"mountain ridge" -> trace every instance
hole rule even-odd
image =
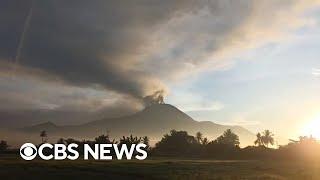
[[[213,139],[222,134],[225,129],[230,129],[239,135],[240,141],[246,144],[254,139],[254,134],[248,130],[240,126],[221,125],[210,121],[196,121],[188,115],[174,106],[169,104],[158,104],[147,107],[141,111],[125,116],[113,118],[104,118],[78,125],[71,125],[59,126],[49,122],[39,124],[24,128],[23,131],[31,133],[37,133],[42,130],[48,131],[48,134],[55,135],[62,137],[92,138],[100,134],[108,133],[113,137],[117,138],[122,136],[131,134],[139,136],[149,136],[151,140],[156,141],[160,140],[163,135],[173,129],[186,131],[190,134],[194,134],[199,131],[203,133],[203,135],[211,139]]]

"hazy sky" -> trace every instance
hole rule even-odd
[[[254,132],[268,128],[281,137],[295,137],[307,131],[303,127],[318,116],[320,122],[320,59],[320,2],[316,0],[216,0],[162,1],[158,0],[120,1],[91,1],[33,0],[5,0],[0,2],[0,108],[2,125],[16,118],[21,111],[43,111],[58,114],[94,114],[103,112],[109,116],[133,112],[143,108],[141,98],[160,90],[165,92],[166,102],[175,105],[186,112],[197,120],[206,120],[224,124],[235,124],[243,126]],[[32,122],[26,117],[25,122]]]

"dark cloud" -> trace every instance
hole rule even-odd
[[[0,59],[14,59],[17,47],[23,28],[25,20],[26,15],[27,17],[29,6],[30,8],[30,1],[22,1],[24,0],[16,1],[5,0],[0,2],[0,41]]]
[[[162,3],[159,1],[142,1],[138,2],[128,1],[53,1],[36,1],[24,1],[23,5],[18,1],[2,2],[6,6],[2,6],[1,16],[3,20],[1,23],[1,29],[5,27],[1,34],[3,38],[1,42],[1,54],[2,60],[13,61],[23,29],[24,21],[27,17],[28,12],[32,5],[32,17],[27,27],[22,44],[21,55],[17,61],[21,66],[38,69],[57,76],[69,83],[82,86],[97,85],[136,97],[141,97],[159,90],[163,90],[164,86],[154,77],[143,70],[135,68],[134,66],[143,50],[149,33],[160,23],[169,19],[175,13],[184,6],[175,2]]]
[[[0,109],[44,109],[78,111],[89,111],[108,108],[123,106],[122,111],[131,111],[140,105],[142,97],[149,96],[157,92],[167,92],[166,83],[173,83],[176,79],[188,77],[200,71],[221,69],[230,64],[230,57],[238,56],[244,51],[287,37],[287,31],[308,24],[300,15],[308,8],[320,4],[316,1],[312,0],[283,1],[271,0],[241,0],[237,1],[227,0],[188,0],[184,1],[176,0],[128,0],[124,1],[116,0],[32,0],[1,0],[0,5],[0,79],[0,100],[7,103],[1,105]],[[105,101],[113,96],[112,101]]]

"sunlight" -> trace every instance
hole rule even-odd
[[[308,122],[306,122],[306,123],[302,130],[302,134],[308,136],[312,135],[314,137],[318,139],[320,139],[320,115],[312,119]]]

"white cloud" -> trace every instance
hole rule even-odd
[[[317,77],[319,77],[320,75],[320,69],[318,68],[312,68],[312,70],[311,74]]]
[[[143,63],[143,67],[161,79],[170,80],[179,80],[182,78],[187,78],[200,72],[207,71],[221,70],[232,67],[235,57],[239,58],[243,54],[267,44],[272,43],[280,43],[294,38],[296,30],[302,27],[312,27],[316,24],[314,17],[304,15],[310,9],[319,7],[320,1],[316,0],[278,1],[279,0],[239,1],[223,1],[218,0],[211,1],[202,8],[192,13],[185,13],[175,17],[164,23],[160,26],[158,30],[151,34],[150,50],[145,58],[149,59]]]

